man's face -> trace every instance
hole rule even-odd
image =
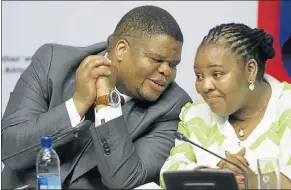
[[[151,101],[157,100],[161,94],[165,91],[168,86],[176,78],[176,67],[179,63],[181,58],[182,43],[167,35],[158,35],[151,38],[134,39],[134,43],[125,43],[124,48],[118,48],[118,43],[115,53],[119,55],[121,58],[117,66],[118,71],[117,86],[121,86],[125,93],[136,99]]]
[[[196,82],[195,84],[197,92],[200,94],[210,107],[213,112],[221,116],[226,116],[231,114],[238,110],[244,103],[247,96],[248,88],[248,75],[244,68],[244,64],[238,60],[238,56],[234,54],[229,52],[228,49],[214,45],[207,45],[201,47],[198,51],[195,60],[194,67],[194,71],[196,75]]]

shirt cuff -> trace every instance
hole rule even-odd
[[[83,121],[85,117],[83,117],[82,120],[77,110],[73,101],[73,98],[72,98],[65,102],[67,110],[70,120],[71,124],[72,127],[76,127],[79,123]]]
[[[119,105],[119,106],[115,108],[116,107],[107,106],[102,108],[96,112],[95,113],[95,127],[97,127],[104,123],[116,118],[122,115],[123,115],[121,105]]]

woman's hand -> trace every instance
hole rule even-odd
[[[257,187],[257,175],[249,168],[249,164],[245,157],[244,158],[246,150],[243,148],[236,154],[232,154],[228,152],[226,152],[226,159],[238,165],[246,171],[248,179],[248,188],[252,189],[256,189]],[[245,188],[244,183],[245,179],[242,172],[235,166],[222,160],[222,161],[219,162],[218,167],[221,169],[233,171],[236,175],[236,179],[239,186],[239,189],[243,189]]]

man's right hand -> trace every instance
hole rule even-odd
[[[73,100],[76,108],[81,118],[84,116],[87,111],[95,101],[96,97],[96,82],[98,77],[101,76],[109,76],[110,74],[110,70],[109,65],[110,67],[111,62],[110,60],[103,56],[97,56],[93,55],[85,58],[82,62],[78,68],[76,72],[76,87],[73,96]]]

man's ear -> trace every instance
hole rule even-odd
[[[120,40],[116,43],[115,50],[115,54],[118,61],[121,62],[123,60],[124,60],[125,57],[128,52],[129,48],[129,45],[127,41],[122,39]]]

